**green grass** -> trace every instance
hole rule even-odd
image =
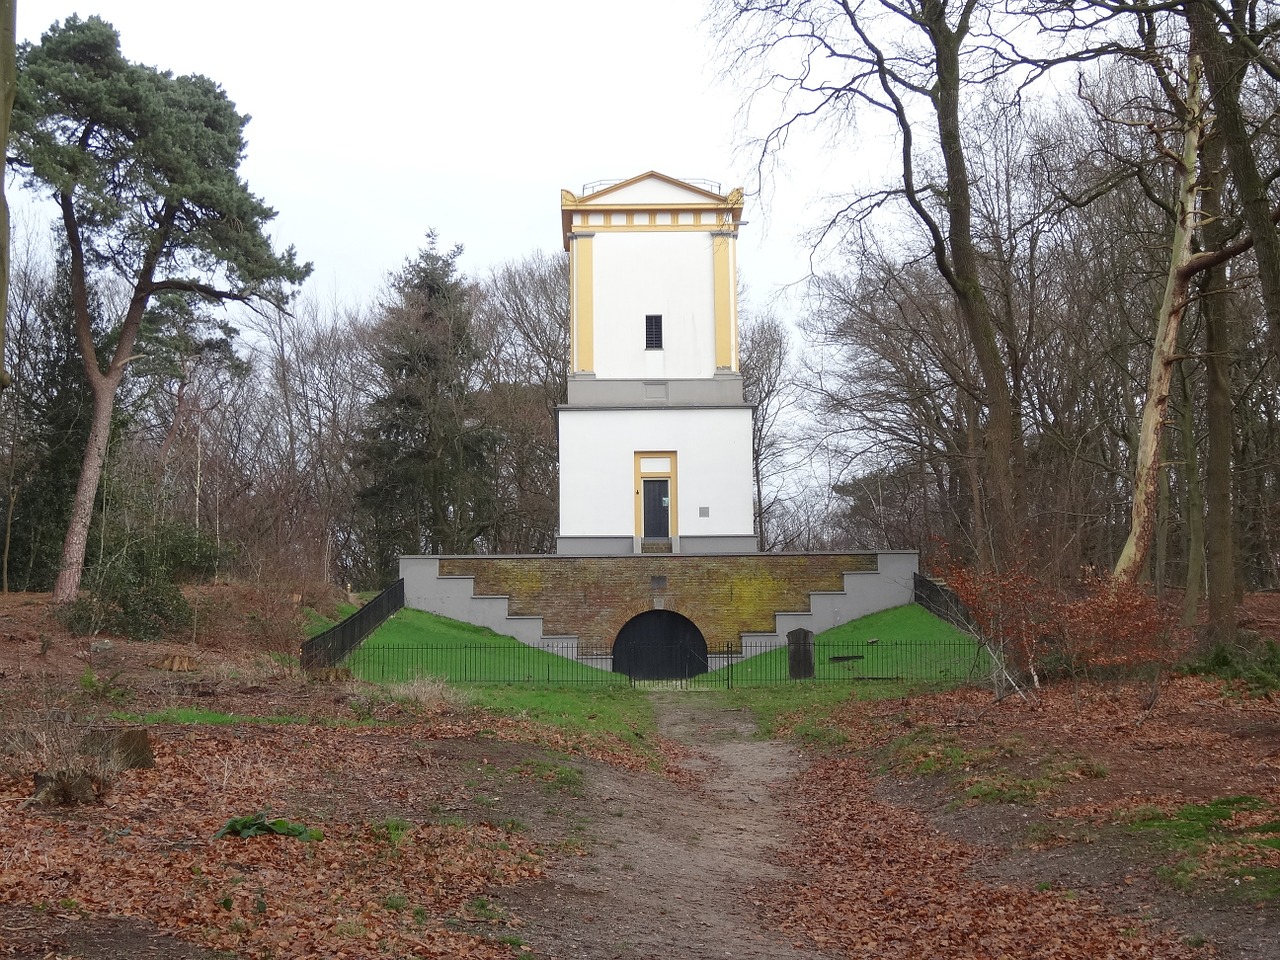
[[[644,691],[625,686],[589,686],[550,688],[526,685],[478,686],[469,689],[471,703],[493,713],[523,717],[576,734],[604,733],[618,735],[623,741],[647,748],[656,738],[656,724],[652,703]]]
[[[226,726],[246,723],[275,725],[304,724],[313,722],[311,718],[293,715],[252,715],[234,714],[197,708],[183,707],[174,707],[163,710],[140,714],[121,711],[112,712],[113,719],[134,723],[201,725]]]
[[[1186,668],[1190,673],[1217,676],[1225,680],[1240,682],[1256,694],[1280,689],[1280,646],[1274,641],[1269,640],[1259,644],[1227,647],[1219,644],[1203,658],[1191,664]]]
[[[814,637],[814,679],[830,681],[885,678],[920,681],[963,681],[989,674],[989,657],[973,638],[913,603],[879,612],[820,633]],[[773,684],[788,677],[788,650],[783,646],[705,675],[701,682],[711,685],[731,680],[733,686]]]
[[[331,618],[310,607],[303,608],[304,622],[303,627],[305,635],[309,638],[314,637],[347,618],[360,609],[359,605],[343,602],[336,605],[335,610],[336,616]]]
[[[532,761],[513,768],[514,772],[525,774],[541,783],[544,791],[549,794],[562,793],[577,797],[583,796],[584,786],[584,775],[576,768],[563,764],[554,764],[543,761]]]
[[[355,677],[375,682],[398,682],[422,675],[438,677],[453,683],[629,684],[628,678],[556,654],[530,647],[508,636],[497,634],[489,629],[406,608],[394,615],[367,639],[348,661]]]
[[[783,726],[792,727],[794,734],[812,742],[820,742],[827,739],[822,722],[837,707],[857,695],[846,686],[828,685],[783,684],[771,686],[756,686],[726,690],[723,694],[724,699],[731,705],[749,710],[753,714],[761,737],[770,738],[776,737]]]
[[[791,735],[813,745],[839,745],[847,742],[848,735],[827,720],[836,709],[850,700],[869,700],[904,696],[911,690],[907,684],[891,681],[862,684],[852,687],[847,685],[795,683],[738,687],[723,691],[722,696],[729,705],[747,709],[754,715],[761,738],[774,738],[785,729]]]
[[[1209,804],[1185,805],[1168,817],[1157,810],[1145,810],[1130,819],[1130,830],[1152,834],[1179,859],[1159,870],[1160,877],[1172,886],[1188,889],[1201,879],[1218,880],[1234,897],[1258,903],[1280,900],[1280,869],[1263,865],[1257,858],[1269,850],[1280,850],[1280,812],[1254,796],[1224,797]],[[1245,827],[1232,827],[1229,822],[1237,812],[1260,812],[1270,820]],[[1216,850],[1207,867],[1205,859],[1211,848]]]

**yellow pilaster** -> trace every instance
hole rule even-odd
[[[593,234],[576,234],[572,240],[573,255],[571,261],[572,278],[571,329],[572,339],[573,373],[594,372],[593,263]]]
[[[722,232],[712,234],[715,347],[715,362],[717,369],[738,370],[738,363],[736,344],[736,292],[734,280],[733,259],[735,237],[732,233]]]

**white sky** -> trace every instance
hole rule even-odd
[[[126,58],[180,74],[203,73],[221,84],[242,113],[251,114],[243,173],[252,190],[279,212],[271,230],[280,245],[293,244],[316,268],[307,289],[320,298],[359,304],[374,296],[386,275],[418,250],[429,227],[438,230],[442,247],[464,244],[463,269],[477,277],[502,261],[560,247],[559,191],[601,179],[621,179],[653,169],[678,177],[697,177],[751,189],[752,159],[735,128],[740,98],[718,75],[703,0],[611,0],[367,1],[353,4],[268,0],[191,3],[177,0],[18,0],[18,37],[35,41],[50,24],[73,13],[101,16],[118,29]],[[797,234],[819,216],[809,201],[822,177],[821,163],[802,163],[794,153],[766,199],[749,198],[739,248],[741,271],[758,306],[778,287],[804,277],[809,261]]]

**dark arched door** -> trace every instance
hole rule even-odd
[[[707,648],[705,640],[697,626],[687,618],[673,611],[651,610],[634,617],[623,626],[613,645],[613,670],[635,679],[682,679],[707,672]]]

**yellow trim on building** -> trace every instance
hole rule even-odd
[[[628,224],[592,224],[588,227],[593,233],[640,232],[697,232],[717,234],[727,232],[723,226],[712,224],[694,224],[660,223],[650,222],[659,214],[653,213],[642,213],[637,215],[635,222]]]
[[[571,292],[571,339],[572,373],[594,372],[594,347],[593,234],[578,234],[572,238],[571,276],[573,281]]]
[[[715,348],[715,362],[717,369],[738,370],[738,361],[736,346],[736,293],[732,258],[735,236],[729,233],[719,232],[712,236]]]
[[[669,536],[673,538],[678,537],[678,484],[677,453],[673,451],[636,451],[634,455],[634,477],[635,497],[634,501],[635,537],[643,537],[643,479],[669,479],[669,503],[668,507],[669,529]],[[649,458],[669,458],[669,469],[664,471],[641,471],[642,460]]]
[[[735,231],[741,220],[744,197],[743,189],[737,188],[722,196],[653,171],[641,175],[581,197],[567,190],[561,190],[563,247],[568,251],[576,213],[604,213],[602,229],[657,229],[668,230],[673,229]],[[656,179],[686,190],[693,199],[681,201],[633,202],[610,202],[610,195],[646,179]],[[692,213],[696,222],[691,224],[679,224],[680,213]],[[656,225],[657,213],[670,214],[671,224]],[[626,224],[614,224],[611,217],[616,213],[626,213]]]

